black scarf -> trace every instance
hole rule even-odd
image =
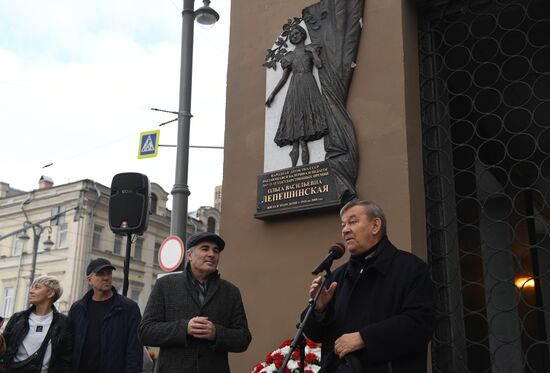
[[[356,255],[351,255],[348,264],[346,271],[346,277],[348,277],[354,282],[356,281],[368,265],[372,265],[376,259],[380,252],[380,243],[382,242],[383,238],[365,253],[360,254]]]

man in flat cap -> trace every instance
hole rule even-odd
[[[140,338],[145,345],[161,347],[156,369],[157,373],[169,372],[204,373],[223,373],[230,372],[228,361],[228,352],[244,352],[252,339],[248,328],[246,316],[239,289],[229,282],[220,278],[217,268],[221,253],[225,246],[224,240],[216,234],[207,232],[200,232],[192,235],[187,242],[187,265],[183,272],[165,276],[157,280],[149,298],[139,330]]]
[[[79,300],[73,304],[69,312],[69,318],[73,333],[73,344],[72,371],[82,373],[141,373],[143,362],[143,347],[137,336],[138,328],[141,317],[139,307],[134,301],[119,294],[112,284],[112,271],[116,269],[107,259],[97,258],[90,262],[86,271],[88,283],[91,289]]]

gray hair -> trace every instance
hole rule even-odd
[[[362,206],[365,210],[367,214],[371,219],[378,218],[381,220],[381,230],[382,234],[386,234],[387,221],[384,213],[380,206],[373,202],[366,200],[355,199],[350,201],[343,206],[340,211],[341,218],[345,212],[351,208],[355,206]]]
[[[63,290],[57,278],[53,276],[44,275],[39,277],[34,280],[31,287],[35,285],[36,284],[41,284],[47,287],[53,291],[54,291],[54,296],[52,299],[52,303],[54,303],[60,298],[63,293]]]

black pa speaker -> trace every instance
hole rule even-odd
[[[150,184],[147,176],[139,173],[121,173],[114,176],[111,185],[111,193],[109,201],[109,225],[111,230],[115,233],[130,233],[141,234],[147,229],[149,218],[150,194]]]

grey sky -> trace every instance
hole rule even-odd
[[[0,122],[2,133],[0,179],[15,188],[29,190],[36,188],[40,175],[51,176],[56,184],[88,178],[109,186],[113,175],[122,172],[142,172],[169,192],[174,184],[175,148],[161,148],[157,158],[137,160],[138,136],[140,132],[157,129],[159,123],[172,119],[173,115],[149,111],[151,107],[177,111],[178,106],[182,0],[76,0],[24,1],[0,0]],[[211,6],[220,13],[221,20],[210,30],[195,26],[195,36],[191,144],[223,146],[230,0],[213,0]],[[223,150],[191,149],[190,154],[189,186],[191,191],[189,209],[213,204],[214,187],[222,183]],[[175,144],[177,124],[161,127],[160,144]],[[196,8],[203,2],[196,0]]]

